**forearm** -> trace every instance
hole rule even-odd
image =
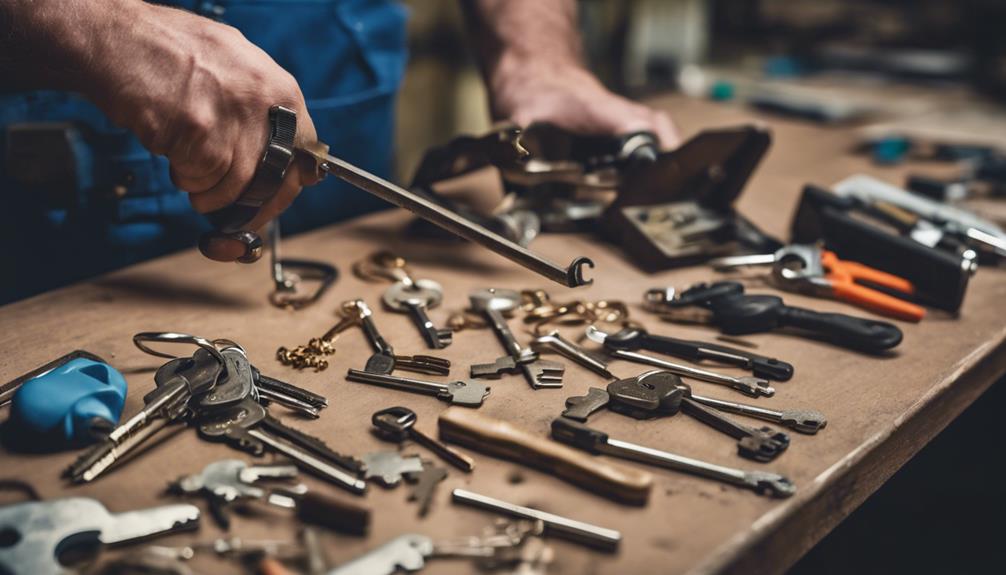
[[[52,89],[84,91],[95,83],[96,67],[101,67],[107,57],[113,34],[125,32],[124,28],[133,20],[129,16],[143,6],[139,0],[104,0],[97,2],[78,0],[7,0],[0,3],[0,72],[6,80],[1,84],[8,90]]]
[[[514,83],[530,77],[546,77],[557,72],[583,68],[582,47],[577,21],[576,3],[572,0],[461,0],[466,16],[485,79],[492,96],[505,97],[513,88]],[[494,109],[504,103],[493,101]]]

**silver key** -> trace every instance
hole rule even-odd
[[[24,502],[0,508],[0,532],[13,533],[16,537],[14,543],[0,547],[0,571],[7,573],[30,573],[34,575],[57,575],[69,572],[57,560],[57,552],[71,541],[78,544],[90,541],[106,545],[117,544],[168,533],[197,528],[200,515],[198,507],[186,504],[169,505],[115,514],[110,513],[98,500],[87,498],[66,498],[57,500]]]
[[[292,459],[301,468],[314,473],[322,478],[356,493],[364,493],[367,484],[353,475],[338,468],[329,461],[315,455],[309,446],[302,446],[292,442],[300,435],[287,435],[290,442],[267,430],[263,422],[268,416],[266,409],[248,397],[238,405],[223,414],[218,414],[219,419],[201,422],[199,429],[200,435],[207,439],[223,440],[240,449],[254,452],[254,444],[264,445]],[[247,445],[251,444],[252,450]]]
[[[404,474],[421,472],[423,468],[421,460],[418,456],[403,456],[395,451],[383,451],[366,454],[362,457],[365,467],[365,478],[375,480],[386,487],[393,487],[399,484]]]
[[[607,364],[589,353],[581,347],[563,337],[558,331],[555,330],[547,334],[536,337],[531,343],[532,349],[539,351],[543,349],[548,349],[559,353],[606,378],[619,379],[608,370]]]
[[[757,471],[745,471],[718,465],[610,438],[607,434],[584,425],[565,418],[556,418],[552,424],[552,437],[557,440],[594,453],[601,453],[663,467],[724,482],[752,490],[760,494],[778,498],[789,497],[795,493],[795,486],[788,478],[772,473]]]
[[[348,381],[378,385],[419,393],[429,394],[452,404],[470,407],[479,407],[489,395],[491,390],[489,386],[471,380],[450,382],[446,384],[391,375],[374,373],[353,369],[349,369],[346,377]]]
[[[503,372],[521,371],[528,382],[534,389],[562,387],[563,364],[539,359],[537,352],[522,347],[507,325],[503,312],[514,309],[520,305],[521,297],[517,291],[492,288],[485,288],[471,293],[469,297],[472,309],[483,314],[489,322],[508,355],[497,359],[492,363],[471,365],[471,377],[500,377]]]
[[[443,295],[442,287],[435,281],[420,278],[413,283],[397,282],[388,288],[383,295],[382,301],[389,309],[403,313],[408,313],[431,349],[443,349],[452,343],[453,332],[449,329],[443,329],[437,328],[427,315],[426,310],[435,308],[441,303]]]
[[[426,536],[415,534],[407,534],[398,537],[367,553],[329,571],[327,575],[393,575],[401,570],[408,572],[416,572],[425,566],[426,560],[433,552],[433,541]]]
[[[755,398],[762,396],[771,397],[775,394],[774,388],[768,385],[767,380],[751,376],[734,377],[669,361],[633,351],[621,350],[608,350],[612,357],[622,359],[636,363],[658,367],[676,374],[728,387]]]
[[[708,406],[713,407],[725,412],[749,416],[768,421],[775,422],[799,432],[809,434],[814,434],[827,425],[827,420],[823,414],[815,410],[794,409],[779,411],[767,409],[760,407],[696,395],[692,393],[691,399]]]

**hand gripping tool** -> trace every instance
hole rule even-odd
[[[591,284],[592,280],[584,279],[583,266],[594,268],[594,263],[587,257],[576,257],[568,267],[564,268],[422,196],[398,186],[364,170],[329,154],[327,143],[315,142],[299,147],[295,145],[296,127],[296,112],[281,106],[273,106],[269,113],[269,138],[260,164],[252,183],[234,204],[207,215],[216,230],[204,235],[200,241],[200,249],[205,255],[211,238],[222,237],[238,240],[246,246],[245,254],[237,261],[248,263],[257,261],[263,253],[263,242],[255,232],[244,229],[266,202],[276,194],[290,165],[298,155],[312,161],[319,177],[332,174],[352,185],[400,207],[406,208],[418,216],[458,236],[481,245],[531,270],[568,287],[576,287]]]

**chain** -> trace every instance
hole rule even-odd
[[[298,346],[292,349],[281,347],[276,351],[276,358],[281,364],[289,366],[297,370],[311,368],[316,372],[324,371],[329,365],[327,358],[335,353],[336,349],[334,344],[341,333],[359,322],[359,316],[356,312],[356,300],[350,300],[342,303],[338,313],[342,318],[321,337],[309,339],[308,344]]]

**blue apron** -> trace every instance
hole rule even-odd
[[[56,92],[36,92],[0,97],[0,131],[13,124],[66,122],[73,127],[69,147],[73,149],[75,173],[71,204],[55,208],[45,195],[15,182],[5,170],[8,161],[0,163],[0,192],[5,203],[0,236],[4,241],[0,264],[5,279],[0,290],[0,304],[147,259],[193,246],[208,225],[170,181],[166,158],[148,153],[131,133],[113,125],[99,110],[78,95]],[[394,98],[406,64],[405,8],[389,0],[175,0],[161,3],[175,5],[234,26],[298,79],[320,139],[329,144],[334,154],[386,178],[390,172],[394,127]],[[331,177],[321,184],[305,189],[280,219],[285,234],[296,233],[386,206],[382,202]],[[0,139],[0,158],[8,158],[8,137]]]

